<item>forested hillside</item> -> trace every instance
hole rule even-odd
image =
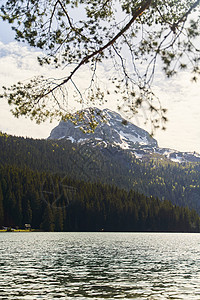
[[[148,196],[155,196],[162,200],[170,200],[174,204],[182,206],[188,206],[195,209],[200,213],[200,164],[196,163],[188,163],[181,164],[175,163],[156,155],[153,158],[141,161],[129,153],[120,149],[111,147],[104,148],[96,146],[95,148],[88,145],[78,145],[66,140],[55,141],[45,140],[37,140],[15,137],[1,134],[0,139],[0,163],[3,167],[6,164],[23,168],[27,167],[35,171],[57,173],[63,176],[70,176],[72,179],[113,184],[128,191],[132,189]]]
[[[24,228],[24,223],[30,223],[33,228],[48,231],[99,231],[103,230],[108,231],[165,231],[196,232],[200,232],[200,219],[195,210],[191,211],[187,208],[173,206],[169,201],[161,201],[153,197],[149,198],[132,190],[128,192],[115,186],[97,183],[92,183],[74,180],[66,177],[33,171],[28,168],[21,169],[13,166],[5,166],[0,168],[0,225]]]

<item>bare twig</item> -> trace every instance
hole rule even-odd
[[[50,32],[52,23],[54,14],[56,9],[56,7],[59,2],[60,1],[56,1],[56,3],[54,5],[53,10],[50,17],[49,26],[49,34]]]
[[[74,27],[72,23],[71,19],[67,11],[64,6],[60,0],[56,1],[59,3],[61,7],[67,18],[69,24],[71,28],[75,33],[79,35],[83,38],[85,39],[83,40],[89,41],[89,39],[85,36],[82,34],[81,34],[80,30]]]

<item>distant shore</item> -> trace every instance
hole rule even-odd
[[[7,232],[43,232],[41,230],[33,229],[29,230],[23,229],[11,229],[13,230],[0,229],[0,233]]]

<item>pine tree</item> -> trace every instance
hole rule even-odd
[[[3,194],[1,184],[0,185],[0,228],[4,223],[4,214],[3,199]]]
[[[43,217],[42,224],[41,222],[40,228],[45,231],[54,231],[55,228],[54,219],[51,206],[49,205],[50,204],[46,205],[44,212]]]

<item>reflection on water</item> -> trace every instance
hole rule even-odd
[[[0,233],[0,299],[82,299],[154,299],[200,299],[200,234],[134,233]]]

